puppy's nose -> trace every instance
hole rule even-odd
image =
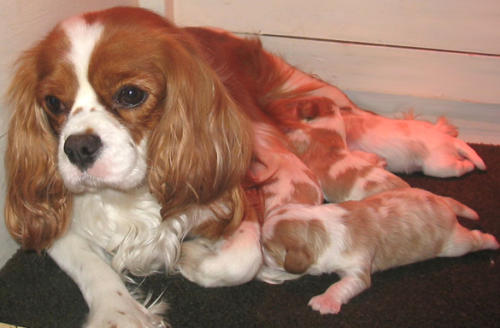
[[[94,163],[97,158],[102,147],[102,143],[101,139],[97,136],[93,134],[79,134],[77,135],[70,135],[66,140],[64,144],[64,151],[71,163],[75,164],[82,172],[88,168]]]

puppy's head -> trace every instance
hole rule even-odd
[[[9,93],[14,111],[10,126],[6,160],[9,184],[6,206],[6,219],[9,230],[27,248],[40,249],[49,245],[66,227],[71,206],[72,194],[97,191],[103,188],[111,188],[125,191],[147,183],[161,205],[164,218],[194,203],[205,204],[223,196],[238,200],[239,184],[249,163],[251,138],[245,117],[241,114],[212,69],[203,60],[196,45],[184,31],[175,27],[157,15],[137,8],[114,8],[106,11],[90,13],[68,19],[56,26],[47,37],[21,57]]]

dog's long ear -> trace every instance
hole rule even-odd
[[[38,251],[50,246],[54,239],[63,233],[68,223],[69,212],[71,207],[71,197],[64,187],[62,180],[57,171],[57,140],[48,122],[44,111],[37,103],[36,98],[37,76],[36,60],[38,51],[36,47],[26,53],[19,59],[16,73],[13,79],[8,92],[11,107],[13,111],[8,132],[8,142],[5,160],[7,175],[7,194],[5,208],[6,225],[10,233],[25,249],[33,249]]]
[[[251,157],[252,145],[252,135],[248,119],[239,109],[214,71],[195,51],[179,44],[166,46],[165,62],[166,96],[163,115],[150,137],[148,153],[150,169],[148,177],[150,189],[163,206],[162,215],[166,217],[180,211],[193,204],[208,204],[213,201],[224,197],[234,204],[232,212],[242,210],[244,198],[240,184],[246,173]]]

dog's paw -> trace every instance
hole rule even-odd
[[[328,314],[336,314],[340,312],[342,303],[337,300],[333,297],[327,293],[323,293],[325,294],[318,295],[312,298],[311,299],[308,304],[314,310],[320,312],[321,315]]]
[[[114,299],[108,299],[106,304],[96,304],[91,306],[89,316],[87,322],[83,327],[90,328],[165,328],[170,327],[163,319],[160,315],[153,313],[162,311],[166,308],[166,304],[160,303],[154,306],[156,310],[151,311],[139,303],[128,295],[118,295],[121,296]]]
[[[185,241],[182,246],[181,258],[178,264],[179,271],[184,277],[193,282],[205,287],[215,287],[239,285],[247,282],[253,279],[260,269],[262,262],[262,256],[260,242],[260,227],[257,223],[244,221],[234,233],[226,239],[223,239],[211,244],[202,238]]]

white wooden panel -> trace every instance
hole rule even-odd
[[[190,0],[188,1],[175,1],[175,21],[182,25],[217,26],[233,31],[296,36],[384,44],[496,54],[500,54],[500,0],[379,0],[375,1],[357,0],[255,0],[251,1],[231,0]]]
[[[338,86],[342,89],[347,89],[391,94],[395,94],[473,102],[500,104],[500,58],[488,56],[456,54],[431,51],[415,50],[351,44],[272,37],[262,37],[263,44],[268,49],[283,56],[289,62],[310,73],[317,74],[325,80]]]

